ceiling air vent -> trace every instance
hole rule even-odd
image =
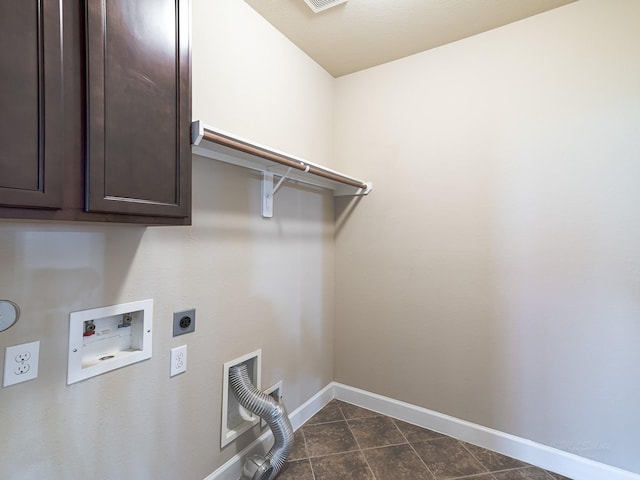
[[[347,0],[304,0],[305,2],[311,9],[314,13],[318,13],[325,10],[343,3],[347,3]]]

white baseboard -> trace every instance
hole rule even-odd
[[[289,415],[295,431],[334,398],[410,423],[498,452],[544,469],[552,471],[576,480],[640,480],[640,475],[512,435],[403,402],[335,382],[332,382]],[[264,455],[272,442],[271,432],[267,431],[241,452],[240,452],[203,480],[240,480],[243,462],[246,457],[257,454]]]
[[[334,382],[333,387],[334,398],[410,423],[495,451],[541,468],[561,474],[575,480],[640,480],[640,475],[541,444],[446,415],[369,392]]]

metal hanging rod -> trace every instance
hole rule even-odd
[[[341,174],[321,166],[302,160],[295,159],[282,153],[276,152],[268,148],[248,143],[245,141],[209,128],[209,127],[202,126],[201,140],[212,142],[221,145],[286,166],[344,184],[366,190],[370,187],[364,182],[349,176]],[[199,121],[193,124],[199,124]]]
[[[270,148],[205,125],[200,121],[193,121],[192,126],[192,149],[193,153],[213,159],[260,171],[263,175],[263,216],[268,217],[272,216],[273,198],[285,179],[301,182],[333,190],[334,196],[356,196],[367,195],[373,188],[372,184],[341,173],[314,163],[280,152]],[[274,174],[282,177],[273,188],[273,178]]]

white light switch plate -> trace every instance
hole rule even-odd
[[[171,358],[170,377],[186,372],[187,366],[187,345],[182,346],[171,349]]]
[[[33,342],[7,347],[5,351],[5,357],[3,383],[3,387],[5,387],[30,380],[38,377],[38,373],[39,351],[40,341]]]

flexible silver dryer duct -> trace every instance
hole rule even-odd
[[[273,397],[260,391],[252,384],[245,363],[229,368],[229,379],[231,387],[239,403],[248,410],[264,419],[272,431],[274,438],[274,444],[265,457],[253,456],[246,461],[243,470],[243,480],[273,480],[280,472],[284,465],[293,445],[294,436],[293,429],[284,406],[281,402],[277,402]]]

